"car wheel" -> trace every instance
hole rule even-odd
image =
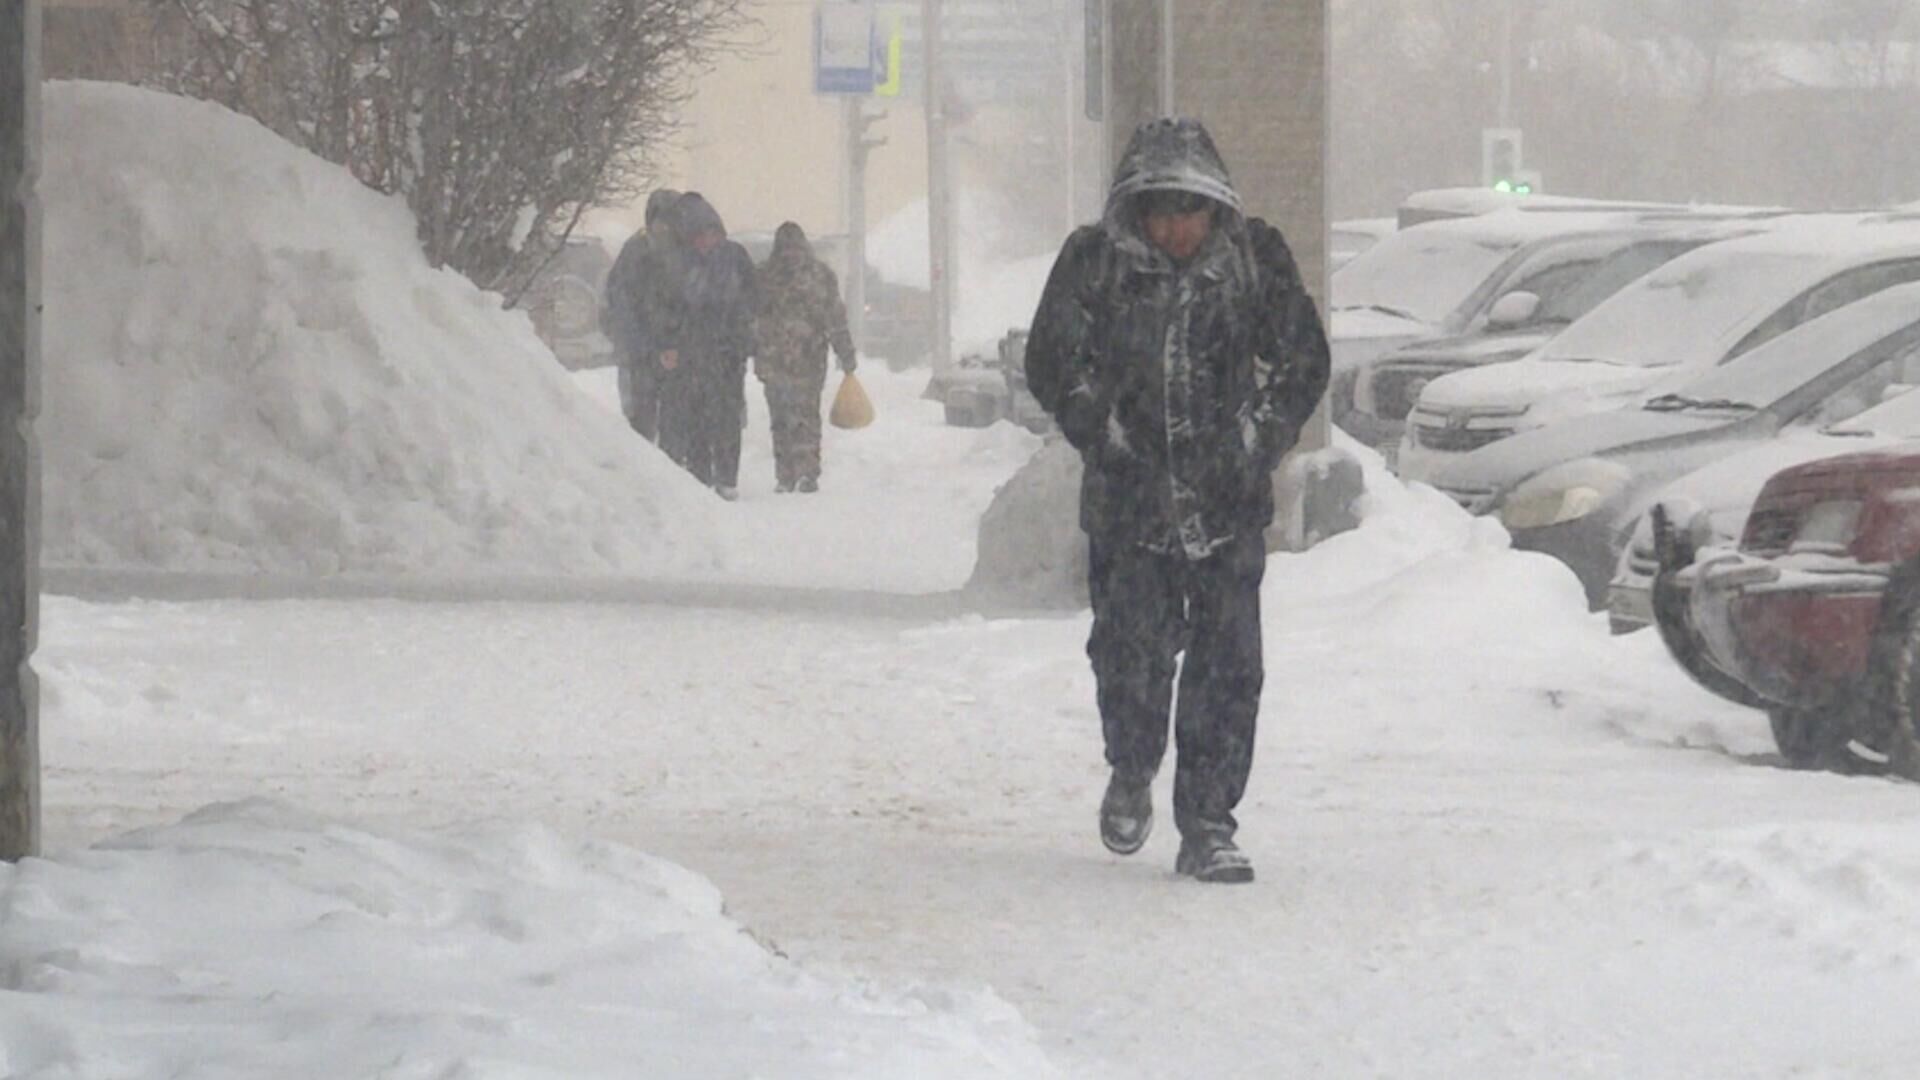
[[[1861,733],[1876,758],[1884,758],[1882,769],[1911,780],[1920,780],[1920,707],[1920,589],[1909,575],[1888,590],[1870,664],[1872,683],[1867,699],[1870,730]]]
[[[1774,739],[1781,755],[1792,768],[1811,769],[1826,767],[1836,762],[1838,755],[1834,752],[1844,747],[1845,732],[1835,733],[1824,712],[1773,706],[1767,711]]]

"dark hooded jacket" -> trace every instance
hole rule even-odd
[[[828,347],[845,363],[854,352],[838,281],[832,269],[816,257],[803,229],[790,221],[777,229],[772,253],[758,275],[758,305],[756,325],[756,366],[762,379],[818,380],[825,378]]]
[[[692,239],[701,232],[711,230],[727,235],[719,212],[698,193],[686,193],[674,205],[674,227],[678,239],[671,273],[661,275],[661,289],[649,288],[653,300],[648,306],[648,330],[658,350],[676,349],[698,365],[725,360],[730,367],[743,363],[752,350],[755,273],[751,257],[739,243],[726,239],[703,255],[692,247]]]
[[[624,362],[633,363],[650,358],[653,351],[646,329],[645,296],[647,279],[659,273],[658,266],[673,255],[673,207],[681,193],[657,189],[647,199],[644,229],[633,236],[624,244],[606,280],[604,327]]]
[[[1197,559],[1271,522],[1274,509],[1271,474],[1313,412],[1327,386],[1331,359],[1321,322],[1281,233],[1261,220],[1247,218],[1222,160],[1205,128],[1192,120],[1160,120],[1137,131],[1116,173],[1104,220],[1073,233],[1056,262],[1031,329],[1025,361],[1031,390],[1084,458],[1081,526],[1104,542],[1136,544]],[[1215,205],[1215,227],[1204,249],[1182,266],[1146,240],[1140,197],[1163,190],[1203,195]]]

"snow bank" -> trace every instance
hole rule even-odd
[[[0,1074],[21,1077],[389,1076],[394,1077],[1033,1077],[1055,1074],[1010,1006],[989,995],[889,994],[846,980],[819,979],[796,968],[729,920],[714,886],[687,870],[619,846],[568,840],[536,826],[497,826],[437,834],[382,833],[303,814],[278,804],[251,802],[209,807],[174,825],[132,833],[72,856],[0,867],[0,973]]]
[[[251,121],[212,105],[115,85],[52,83],[45,96],[46,355],[43,418],[45,558],[51,563],[312,574],[347,572],[622,572],[711,565],[715,543],[708,497],[658,453],[576,392],[526,320],[455,273],[426,265],[406,206],[361,187],[345,171],[294,148]]]

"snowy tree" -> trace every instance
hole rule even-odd
[[[162,78],[171,88],[224,103],[325,158],[343,164],[370,186],[405,197],[419,220],[422,245],[433,264],[452,266],[483,286],[517,299],[588,207],[632,200],[647,184],[693,75],[717,53],[734,46],[746,23],[746,0],[148,0],[185,28],[186,53]]]

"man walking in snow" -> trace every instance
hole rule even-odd
[[[1208,882],[1251,882],[1253,867],[1234,843],[1236,809],[1250,775],[1263,673],[1260,594],[1266,559],[1264,532],[1274,513],[1271,475],[1326,391],[1331,360],[1322,325],[1281,233],[1247,215],[1209,133],[1194,120],[1163,119],[1140,127],[1116,173],[1103,222],[1074,232],[1056,262],[1033,324],[1025,360],[1031,390],[1082,457],[1081,525],[1090,537],[1093,628],[1089,644],[1111,778],[1098,816],[1103,843],[1118,854],[1133,854],[1145,844],[1154,818],[1150,786],[1166,751],[1177,658],[1183,652],[1175,729],[1174,817],[1182,839],[1175,870]]]
[[[635,432],[650,441],[658,441],[660,402],[663,376],[657,352],[651,346],[646,324],[646,291],[649,280],[669,271],[667,264],[676,251],[670,214],[681,193],[663,189],[654,191],[646,201],[644,229],[634,234],[623,246],[607,278],[605,289],[606,329],[616,348],[621,405]]]
[[[720,215],[700,193],[686,193],[674,205],[675,256],[662,280],[649,286],[646,313],[648,333],[670,387],[662,402],[661,444],[682,466],[726,500],[736,499],[744,410],[745,369],[752,346],[754,266],[745,248],[729,240]]]
[[[755,370],[765,389],[770,412],[776,474],[776,491],[809,493],[816,492],[821,471],[821,401],[828,370],[827,353],[830,346],[844,372],[855,371],[856,361],[836,274],[815,256],[805,233],[797,223],[787,222],[778,227],[769,261],[759,270]]]

